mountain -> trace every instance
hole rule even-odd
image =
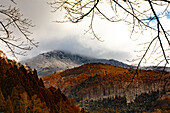
[[[141,69],[150,70],[158,70],[163,71],[170,72],[170,67],[158,66],[148,66],[146,67],[141,67]]]
[[[123,67],[128,68],[132,68],[133,66],[128,65],[118,61],[112,59],[108,60],[104,59],[98,59],[84,56],[70,53],[68,52],[56,50],[52,51],[46,53],[43,53],[37,56],[27,60],[21,61],[22,64],[26,64],[27,65],[33,69],[35,68],[37,71],[39,76],[42,76],[52,74],[52,73],[61,71],[75,67],[79,66],[83,64],[92,63],[98,63],[111,64],[111,65]]]
[[[73,97],[80,105],[80,106],[84,107],[88,110],[92,111],[102,109],[113,109],[106,112],[119,112],[115,110],[123,110],[121,112],[144,112],[151,109],[155,109],[154,104],[159,97],[166,92],[170,91],[170,80],[169,82],[170,73],[166,72],[162,73],[162,71],[140,70],[138,74],[134,78],[135,69],[130,69],[99,63],[93,63],[89,64],[84,64],[80,66],[60,72],[54,73],[47,76],[41,77],[44,82],[45,86],[48,87],[52,86],[60,89],[65,95],[69,97]],[[103,112],[105,111],[100,111]]]
[[[38,78],[36,70],[32,70],[28,67],[24,65],[22,65],[17,62],[13,60],[8,59],[6,55],[1,51],[0,52],[0,112],[7,113],[57,113],[63,111],[61,112],[67,113],[71,111],[73,113],[80,113],[80,109],[76,106],[73,99],[68,98],[63,94],[59,88],[57,89],[53,87],[45,88],[44,84],[41,78]]]

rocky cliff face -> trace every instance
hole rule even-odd
[[[129,68],[134,67],[129,65],[128,65],[118,61],[112,59],[110,60],[103,59],[99,59],[87,57],[80,55],[73,54],[68,52],[60,51],[58,51],[54,50],[56,51],[46,52],[48,53],[43,53],[33,58],[23,61],[21,61],[22,64],[26,64],[27,65],[33,69],[35,68],[37,71],[39,76],[42,76],[52,74],[52,73],[61,71],[75,67],[79,66],[83,64],[92,63],[103,63],[110,64],[116,66],[124,67]]]

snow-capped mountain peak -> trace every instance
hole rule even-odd
[[[128,68],[133,67],[131,66],[118,61],[112,59],[110,60],[102,59],[98,59],[84,56],[70,53],[71,52],[62,51],[58,50],[54,50],[49,52],[43,53],[37,56],[27,60],[21,61],[22,64],[25,64],[29,66],[33,69],[34,67],[37,71],[39,76],[42,76],[50,74],[56,72],[61,71],[75,67],[79,66],[83,64],[92,63],[100,63],[111,64],[111,65],[123,67]]]

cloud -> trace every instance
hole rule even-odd
[[[62,38],[54,38],[53,40],[47,41],[42,41],[39,48],[29,52],[29,56],[28,54],[27,58],[38,55],[40,53],[42,53],[54,50],[61,50],[70,52],[74,54],[78,54],[82,55],[96,58],[113,59],[121,61],[126,62],[126,60],[132,58],[131,53],[129,53],[126,51],[122,51],[118,50],[118,51],[106,48],[104,44],[105,44],[104,42],[100,42],[97,40],[90,40],[90,39],[85,42],[83,41],[85,40],[84,38],[80,38],[75,36],[71,36],[69,37],[65,37],[61,39]],[[26,59],[26,57],[23,57],[19,59],[22,60]],[[103,44],[100,44],[101,43]]]
[[[40,53],[49,51],[54,50],[64,50],[69,51],[73,53],[77,53],[89,56],[100,58],[105,58],[114,59],[122,61],[126,61],[126,59],[130,59],[130,60],[135,58],[133,51],[137,49],[137,44],[147,42],[151,40],[150,35],[150,29],[145,32],[147,34],[140,36],[143,38],[138,38],[140,33],[134,35],[134,39],[138,39],[137,41],[133,41],[129,38],[130,34],[130,30],[132,30],[129,26],[122,22],[116,23],[111,23],[99,17],[95,16],[95,21],[94,19],[93,27],[98,36],[102,38],[100,39],[105,41],[101,42],[97,40],[92,40],[93,36],[89,34],[83,35],[85,32],[85,30],[88,30],[90,22],[90,18],[84,18],[85,20],[80,23],[76,24],[68,23],[63,23],[61,24],[53,22],[51,22],[57,19],[62,19],[64,13],[62,12],[50,13],[51,9],[47,4],[45,0],[16,0],[17,4],[17,7],[19,7],[24,16],[31,19],[36,26],[30,31],[33,32],[32,38],[33,37],[34,37],[36,41],[40,42],[40,44],[38,48],[34,48],[33,50],[28,52],[28,56],[27,57],[19,56],[19,60],[20,60],[32,57],[37,55]],[[166,19],[160,21],[162,22],[166,29],[170,28],[169,27],[169,19],[164,18]],[[103,4],[101,7],[102,11],[107,12],[109,11],[103,7]],[[141,10],[143,10],[143,7],[141,7]],[[162,9],[158,9],[158,11],[160,10]],[[169,16],[166,17],[169,18]],[[141,49],[140,47],[139,50]]]
[[[88,28],[89,26],[90,20],[89,18],[85,18],[86,20],[78,24],[66,23],[61,24],[53,22],[54,20],[59,19],[62,14],[62,12],[52,13],[50,12],[51,8],[47,5],[45,1],[40,0],[32,1],[34,0],[27,1],[23,0],[25,1],[18,1],[18,6],[25,16],[33,20],[33,22],[36,26],[32,29],[33,34],[32,37],[33,37],[40,43],[38,48],[34,48],[33,50],[28,52],[28,56],[26,57],[19,56],[19,60],[20,60],[32,57],[37,55],[40,53],[49,51],[54,50],[64,50],[69,51],[73,53],[77,53],[82,54],[86,56],[88,56],[100,58],[109,58],[126,61],[124,60],[129,59],[130,59],[132,52],[133,44],[132,44],[130,39],[127,37],[128,35],[126,31],[126,27],[124,27],[120,24],[107,22],[100,19],[95,20],[94,25],[94,29],[97,34],[104,42],[101,42],[97,40],[92,40],[93,36],[89,34],[83,35]],[[129,46],[125,45],[129,44]]]

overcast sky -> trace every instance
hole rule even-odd
[[[48,6],[46,2],[48,0],[15,0],[17,4],[17,7],[19,7],[24,16],[32,20],[32,21],[36,26],[30,31],[34,34],[30,36],[35,38],[35,40],[39,42],[39,47],[35,48],[31,51],[29,51],[27,56],[26,57],[22,56],[18,56],[18,59],[21,60],[32,57],[44,52],[55,50],[65,50],[74,53],[78,54],[82,54],[88,56],[99,58],[115,59],[127,63],[126,60],[131,60],[135,58],[136,58],[136,53],[133,52],[137,49],[137,45],[140,40],[145,40],[143,39],[139,39],[138,42],[131,39],[129,37],[130,34],[128,26],[125,26],[124,23],[112,23],[105,21],[107,20],[96,19],[95,23],[94,24],[94,29],[99,37],[101,37],[101,40],[105,40],[102,42],[98,40],[94,39],[93,38],[92,40],[93,36],[89,34],[84,35],[86,29],[87,30],[90,23],[87,18],[87,20],[77,24],[69,23],[56,23],[52,21],[63,18],[61,18],[63,14],[62,12],[52,13],[51,12],[52,9]],[[4,0],[4,4],[5,2],[7,0]],[[167,24],[170,26],[170,23]]]

